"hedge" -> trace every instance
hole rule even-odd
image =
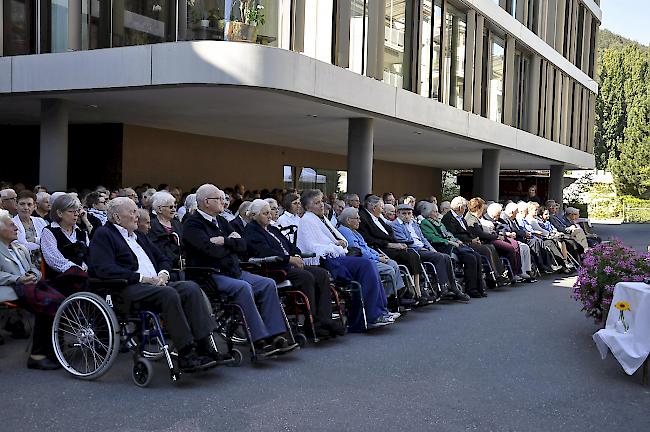
[[[650,222],[650,200],[645,200],[629,196],[616,197],[594,196],[588,206],[588,214],[591,219],[623,219],[624,222],[635,222],[637,223]]]

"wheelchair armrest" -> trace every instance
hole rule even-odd
[[[302,253],[301,252],[300,257],[304,259],[308,258],[312,258],[316,257],[316,254],[314,253]]]
[[[282,261],[282,257],[278,256],[268,256],[270,257],[255,258],[251,258],[246,262],[242,262],[242,264],[246,264],[259,265],[267,263],[273,263],[280,262]]]
[[[103,288],[122,288],[128,286],[128,281],[124,279],[107,279],[93,278],[89,278],[89,284],[99,286]]]

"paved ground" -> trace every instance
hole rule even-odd
[[[74,381],[62,371],[50,372],[29,371],[25,367],[24,344],[11,341],[0,349],[0,430],[97,431],[258,431],[341,430],[529,431],[650,430],[650,387],[641,387],[639,373],[629,378],[611,357],[602,362],[590,337],[598,328],[580,313],[578,304],[569,298],[572,277],[509,288],[468,304],[437,305],[408,315],[397,325],[362,335],[350,335],[332,342],[303,349],[291,357],[254,366],[218,369],[211,374],[186,378],[176,385],[170,384],[162,364],[156,364],[157,375],[149,389],[139,389],[130,383],[130,358],[123,354],[114,368],[98,382]],[[598,227],[602,235],[618,230],[624,239],[646,238],[639,245],[649,242],[650,226]]]

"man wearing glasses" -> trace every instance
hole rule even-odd
[[[2,204],[2,208],[6,209],[10,213],[12,217],[16,216],[18,213],[17,200],[17,196],[16,192],[12,189],[3,189],[0,193]]]
[[[220,214],[224,211],[225,194],[214,185],[206,184],[198,188],[196,194],[198,210],[184,221],[182,239],[188,266],[215,268],[220,272],[212,276],[219,290],[229,295],[242,308],[249,326],[254,344],[264,357],[290,351],[296,348],[298,344],[291,344],[282,336],[287,330],[275,282],[271,279],[240,270],[238,254],[247,251],[246,243],[241,237]],[[259,312],[256,303],[260,305]]]

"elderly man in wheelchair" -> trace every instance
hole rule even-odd
[[[119,295],[128,309],[143,309],[162,314],[166,329],[178,350],[178,368],[184,372],[194,372],[211,368],[224,359],[215,351],[211,335],[215,325],[200,287],[196,283],[188,281],[169,282],[171,263],[145,236],[134,234],[137,227],[137,205],[130,199],[122,196],[110,201],[107,212],[109,222],[96,230],[89,250],[89,273],[91,277],[107,280],[125,280],[127,285],[119,290]]]

